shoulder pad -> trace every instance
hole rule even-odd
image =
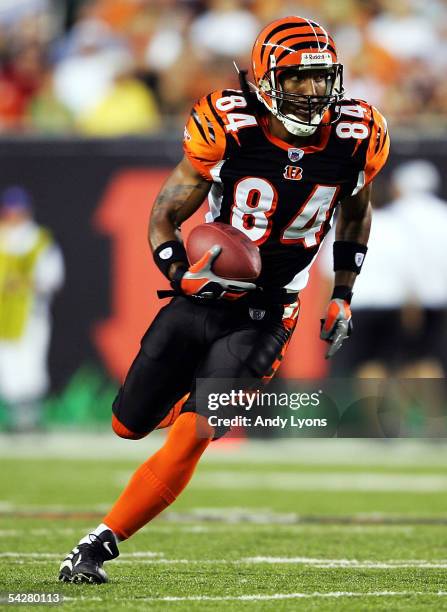
[[[388,158],[390,145],[390,141],[386,119],[375,107],[371,106],[372,120],[371,133],[366,157],[365,172],[365,184],[371,182],[384,166]]]
[[[384,165],[387,159],[389,151],[389,139],[386,121],[379,111],[362,99],[343,99],[337,107],[340,111],[340,117],[335,126],[335,132],[340,138],[353,139],[356,143],[352,153],[352,157],[363,171],[364,175],[362,182],[363,186],[368,184],[378,173]]]
[[[204,178],[208,180],[212,180],[211,169],[220,161],[224,158],[226,146],[226,136],[222,123],[216,113],[212,99],[215,94],[210,94],[198,100],[194,105],[184,129],[183,142],[184,151],[191,162]]]
[[[205,178],[212,180],[210,171],[220,160],[224,159],[225,153],[230,140],[239,144],[238,131],[243,128],[257,125],[256,116],[247,112],[248,103],[241,90],[226,89],[216,91],[200,99],[193,107],[190,118],[185,128],[184,141],[184,149],[190,160]]]

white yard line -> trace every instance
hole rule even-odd
[[[163,523],[180,524],[177,529],[192,532],[209,531],[209,526],[180,526],[182,524],[198,522],[221,524],[222,529],[227,524],[236,524],[245,526],[256,525],[279,525],[297,528],[308,526],[318,528],[325,526],[352,528],[358,528],[367,527],[372,529],[378,527],[407,529],[411,526],[424,525],[447,525],[447,515],[422,516],[381,513],[359,513],[351,515],[300,515],[292,512],[286,513],[276,512],[268,508],[230,507],[225,508],[207,507],[203,508],[197,507],[189,510],[179,511],[167,510],[149,528],[163,529]],[[62,519],[69,517],[77,518],[86,524],[91,524],[95,516],[99,513],[103,514],[109,508],[109,504],[100,504],[92,505],[89,509],[83,508],[75,508],[69,505],[15,504],[11,502],[0,500],[0,515],[7,514],[12,516],[16,514],[27,515],[32,519],[51,518],[53,514],[62,516],[54,517]],[[53,533],[79,533],[79,529],[57,527],[57,522],[53,528],[38,528],[30,531],[24,530],[32,535],[45,535]],[[6,535],[16,529],[0,531]]]
[[[412,568],[421,569],[447,569],[447,562],[435,562],[415,563],[411,562],[407,563],[389,563],[378,561],[376,562],[368,561],[364,563],[360,562],[351,563],[347,561],[341,562],[335,561],[331,563],[324,561],[321,563],[308,563],[304,561],[285,560],[276,562],[278,565],[285,564],[293,564],[314,567],[320,569],[370,569],[408,569]],[[219,559],[215,560],[166,559],[165,558],[146,560],[148,559],[140,560],[140,564],[155,565],[153,564],[166,565],[214,565],[223,564],[228,565],[232,564],[237,565],[246,565],[259,564],[259,562],[244,560]],[[134,560],[125,559],[121,560],[117,559],[114,563],[129,564],[135,564]]]
[[[0,529],[0,538],[4,537],[11,538],[22,538],[26,535],[36,536],[67,535],[78,535],[78,538],[82,533],[82,529],[78,528],[57,528],[59,527],[29,529],[24,527],[21,529]],[[224,525],[215,525],[211,526],[195,525],[188,526],[184,525],[174,526],[164,525],[157,522],[156,528],[157,532],[170,533],[205,534],[219,530],[228,530],[228,527]],[[303,525],[295,525],[291,527],[296,527],[300,529],[305,529]],[[408,530],[412,530],[412,527],[401,527],[401,529]]]
[[[309,593],[287,593],[283,594],[279,593],[268,595],[261,595],[221,596],[198,596],[176,597],[150,598],[143,598],[139,601],[198,601],[259,601],[276,600],[297,599],[320,598],[364,597],[416,596],[432,595],[437,596],[446,596],[447,592],[401,591],[354,592],[333,592],[323,593],[319,592]]]
[[[272,521],[267,521],[257,522],[255,526],[249,521],[238,524],[238,530],[245,530],[250,532],[261,527],[270,528],[273,522],[275,527],[280,526],[283,532],[303,532],[306,534],[316,534],[327,533],[328,530],[345,531],[350,534],[357,533],[372,533],[377,534],[378,531],[382,531],[383,535],[388,534],[390,530],[397,531],[400,533],[410,534],[414,533],[418,529],[418,525],[380,524],[343,524],[309,523],[294,523],[278,521],[276,521],[274,517]],[[175,533],[198,534],[220,533],[227,532],[231,527],[226,524],[220,524],[215,522],[213,525],[189,525],[164,524],[161,520],[155,524],[143,528],[144,532],[175,534]]]
[[[233,596],[208,596],[204,595],[180,597],[174,596],[168,596],[155,598],[149,597],[145,597],[130,599],[115,599],[115,601],[136,602],[177,602],[208,601],[258,601],[281,600],[300,599],[323,598],[330,598],[395,597],[422,596],[429,596],[442,597],[447,596],[447,591],[389,591],[359,592],[339,591],[338,592],[288,593],[260,594]],[[73,597],[65,597],[64,601],[103,601],[101,598]]]
[[[301,557],[280,557],[258,556],[241,559],[241,563],[258,564],[292,564],[312,566],[320,568],[383,569],[408,568],[415,568],[438,569],[447,568],[447,560],[388,560],[384,561],[376,560],[338,559],[313,558]]]
[[[426,524],[437,524],[442,525],[447,523],[447,516],[428,516],[422,517],[418,516],[381,513],[359,513],[351,515],[301,515],[291,512],[287,513],[277,512],[269,508],[258,507],[257,509],[246,507],[198,507],[178,512],[174,510],[169,510],[160,517],[160,521],[179,523],[198,521],[204,522],[233,524],[280,525],[288,526],[309,525],[319,526],[328,524],[337,526],[368,525],[368,527],[383,526],[399,526],[403,523]]]
[[[186,525],[171,526],[157,522],[156,526],[151,526],[157,533],[172,534],[178,534],[178,533],[203,535],[211,533],[224,532],[230,530],[228,525],[215,524],[211,526],[195,525],[188,526]],[[82,529],[68,528],[55,528],[21,529],[0,529],[0,538],[22,538],[26,535],[37,536],[46,536],[75,535],[80,536]],[[382,530],[386,533],[391,529],[403,533],[410,534],[415,532],[417,526],[395,525],[355,525],[351,524],[347,525],[330,525],[330,527],[334,527],[339,531],[345,531],[351,533],[377,533],[378,530]],[[306,534],[327,532],[329,525],[325,524],[279,524],[289,530],[300,532],[305,531]],[[238,529],[246,529],[253,530],[253,525],[247,522],[238,524]],[[140,531],[149,531],[149,528],[144,528]]]
[[[296,464],[321,465],[330,463],[342,465],[423,466],[437,466],[445,464],[447,456],[447,444],[433,443],[429,439],[423,440],[402,439],[396,440],[307,439],[290,439],[271,441],[247,441],[238,439],[211,444],[201,462],[239,462],[257,464]],[[112,434],[111,430],[106,430],[102,433],[78,432],[53,432],[46,434],[0,435],[0,457],[9,458],[51,458],[74,459],[78,462],[87,459],[98,458],[102,461],[113,460],[143,460],[161,446],[166,432],[156,431],[146,438],[136,441],[123,440]],[[79,449],[82,445],[84,455],[79,459]]]
[[[70,535],[79,533],[79,529],[71,528],[60,528],[56,527],[48,528],[42,528],[28,529],[25,527],[20,530],[16,529],[0,529],[0,537],[22,537],[26,534],[27,535],[36,536],[61,535]]]
[[[170,559],[164,557],[164,552],[142,551],[131,553],[124,553],[113,563],[126,564],[168,564],[173,565],[177,564],[200,565],[232,564],[239,565],[258,565],[262,564],[279,565],[288,564],[308,566],[323,569],[343,568],[358,569],[396,569],[409,568],[432,569],[447,569],[447,560],[403,559],[376,560],[340,559],[312,558],[304,557],[283,557],[261,556],[236,559]],[[0,558],[8,558],[18,563],[31,562],[39,562],[43,563],[51,559],[60,559],[62,555],[55,553],[32,553],[11,551],[0,553]]]
[[[85,596],[75,597],[63,596],[63,602],[75,601],[90,602],[96,601],[100,602],[104,601],[104,599],[100,597],[94,597],[96,596],[91,597]]]
[[[58,553],[28,552],[6,551],[0,553],[0,558],[33,558],[31,559],[48,558],[50,559],[54,558],[59,559],[62,555]],[[156,557],[164,557],[164,553],[159,552],[147,551],[140,551],[142,552],[126,553],[121,553],[119,558],[124,560],[125,559],[139,559],[137,560]]]
[[[353,473],[339,472],[314,473],[269,471],[261,473],[255,473],[248,471],[218,471],[197,473],[191,483],[191,489],[201,489],[205,488],[222,489],[254,490],[254,489],[286,491],[353,491],[439,493],[447,491],[447,476],[440,474],[413,474],[391,473],[357,472]],[[129,479],[120,473],[115,483],[122,485]]]
[[[0,500],[0,513],[27,512],[38,512],[59,513],[68,512],[71,514],[84,514],[89,513],[104,512],[108,510],[110,505],[108,504],[93,504],[87,508],[80,508],[69,505],[59,504],[16,504],[8,500]]]

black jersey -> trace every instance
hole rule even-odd
[[[262,271],[257,284],[269,289],[285,288],[289,291],[298,291],[306,285],[309,269],[317,253],[322,240],[329,230],[336,205],[343,199],[356,193],[371,181],[385,164],[389,149],[389,139],[385,120],[377,110],[361,100],[347,99],[340,102],[340,109],[329,108],[328,115],[340,111],[340,119],[333,124],[318,129],[309,146],[297,148],[273,136],[268,129],[268,113],[261,104],[255,113],[248,110],[246,98],[237,90],[220,90],[197,101],[185,128],[184,141],[185,153],[201,175],[213,182],[209,196],[209,212],[206,218],[208,222],[218,221],[230,224],[242,231],[259,246],[262,260]]]

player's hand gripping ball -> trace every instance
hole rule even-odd
[[[191,265],[188,271],[181,277],[180,286],[184,294],[214,299],[222,298],[229,299],[237,299],[245,295],[247,291],[255,289],[256,285],[250,281],[256,280],[261,271],[261,260],[258,247],[243,233],[229,225],[221,223],[211,223],[198,226],[191,231],[186,243],[186,251]]]
[[[350,306],[348,302],[342,299],[332,299],[327,308],[325,319],[321,319],[321,330],[320,337],[330,344],[326,355],[326,359],[331,358],[341,347],[345,339],[351,335],[353,326],[352,323],[352,316]]]

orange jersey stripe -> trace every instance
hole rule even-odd
[[[384,166],[387,160],[389,154],[390,142],[386,121],[379,111],[373,107],[372,108],[374,122],[371,131],[370,139],[366,157],[365,172],[365,185],[371,182]]]
[[[194,106],[185,128],[183,144],[184,151],[192,164],[206,180],[213,180],[210,171],[219,161],[223,159],[226,147],[226,137],[224,129],[218,119],[218,114],[216,110],[210,106],[210,101],[212,105],[212,98],[209,96],[200,99]]]

